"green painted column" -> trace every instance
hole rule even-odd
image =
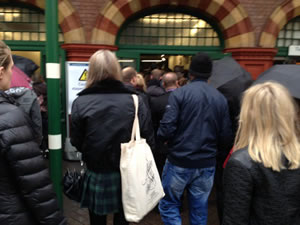
[[[62,142],[60,112],[61,108],[60,85],[60,77],[61,79],[60,71],[59,56],[58,33],[58,0],[46,0],[46,68],[47,87],[48,99],[48,132],[50,165],[50,173],[59,202],[61,209],[63,205],[62,202],[62,189],[61,185],[62,173]]]

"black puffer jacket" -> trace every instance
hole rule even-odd
[[[14,105],[14,100],[2,91],[0,91],[0,224],[11,225],[62,225],[67,223],[59,209],[55,194],[53,189],[47,168],[38,146],[34,139],[33,132],[28,117],[21,109]]]
[[[224,179],[224,210],[223,225],[300,225],[300,169],[292,170],[283,170],[280,172],[275,172],[271,169],[265,168],[262,164],[254,162],[250,157],[246,148],[233,153],[225,168]]]
[[[135,110],[133,100],[131,94],[135,94],[124,86],[120,81],[112,80],[104,80],[89,88],[85,89],[79,93],[79,97],[73,102],[71,118],[71,142],[79,151],[83,153],[83,159],[89,169],[95,172],[107,172],[119,170],[120,156],[120,144],[125,143],[130,141]],[[146,139],[152,150],[154,146],[154,135],[151,123],[151,116],[149,111],[146,107],[140,96],[139,99],[139,109],[138,113],[141,132],[141,136]]]

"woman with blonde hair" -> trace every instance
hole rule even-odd
[[[142,74],[138,73],[136,77],[136,89],[137,89],[142,92],[145,93],[147,89],[147,88],[144,78]]]
[[[224,180],[224,212],[223,225],[300,225],[300,158],[299,125],[298,111],[296,105],[286,88],[279,84],[271,82],[267,82],[253,86],[246,91],[244,95],[241,108],[239,126],[235,142],[235,150],[225,167]]]
[[[12,97],[4,92],[10,88],[11,82],[13,62],[10,49],[4,42],[0,41],[0,135],[0,215],[0,224],[11,225],[64,225],[68,222],[64,218],[60,210],[50,177],[48,169],[35,138],[30,119],[28,115],[21,109]]]
[[[111,52],[107,50],[99,50],[91,56],[87,81],[86,88],[78,94],[78,98],[73,102],[71,118],[71,142],[82,154],[83,160],[86,164],[87,168],[83,181],[83,187],[81,199],[81,207],[89,208],[90,222],[91,225],[102,225],[106,224],[106,216],[112,212],[114,215],[114,225],[119,225],[128,224],[125,219],[122,206],[121,193],[121,182],[119,166],[120,162],[120,147],[121,143],[129,142],[131,138],[131,133],[135,112],[134,102],[131,95],[136,93],[126,88],[122,82],[120,66],[115,55]],[[141,136],[145,138],[150,146],[154,145],[153,131],[151,125],[150,116],[146,107],[139,97],[138,114],[141,132]]]

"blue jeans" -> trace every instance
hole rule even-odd
[[[215,167],[203,168],[184,168],[176,166],[172,164],[167,160],[163,170],[162,180],[165,196],[159,203],[159,210],[163,221],[165,225],[181,225],[182,223],[180,214],[181,198],[185,189],[187,190],[189,206],[189,219],[191,225],[206,225],[207,221],[208,203],[208,198],[212,188],[214,179]]]

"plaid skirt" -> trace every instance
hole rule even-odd
[[[87,208],[97,215],[106,215],[112,213],[116,213],[122,210],[121,189],[121,178],[119,172],[101,173],[97,173],[87,170],[84,177],[83,182],[82,194],[81,199],[81,208]]]

